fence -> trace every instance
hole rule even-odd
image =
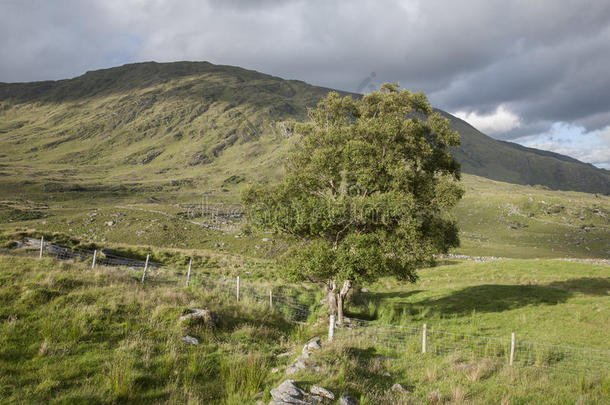
[[[507,338],[460,334],[441,330],[424,325],[420,327],[392,325],[383,325],[376,322],[350,318],[343,327],[334,330],[334,322],[330,325],[329,338],[335,337],[357,345],[369,345],[372,341],[377,346],[382,346],[392,350],[441,355],[457,352],[463,355],[475,358],[490,358],[501,359],[511,366],[534,367],[565,371],[578,374],[596,374],[607,375],[610,371],[610,351],[590,348],[584,348],[547,344],[522,340],[513,334]],[[277,289],[262,288],[252,283],[245,283],[239,278],[218,277],[202,274],[191,274],[192,261],[188,266],[187,277],[183,280],[186,285],[201,286],[240,301],[254,302],[266,305],[281,313],[289,320],[295,322],[306,322],[314,312],[310,309],[317,304],[312,301],[306,303],[299,299],[300,292],[283,288]],[[148,255],[145,261],[121,257],[105,252],[81,250],[76,251],[32,238],[26,240],[24,247],[29,247],[37,252],[41,258],[44,254],[61,259],[72,259],[80,261],[91,261],[92,267],[97,265],[130,267],[136,269],[143,269],[141,283],[146,282],[147,269],[160,269],[164,265],[150,261]],[[176,283],[182,282],[176,279]]]
[[[426,325],[418,327],[391,325],[380,325],[374,322],[352,319],[350,327],[339,329],[337,336],[350,341],[357,345],[372,341],[379,345],[391,350],[442,355],[457,353],[469,358],[489,358],[501,360],[512,366],[531,367],[559,370],[577,374],[592,374],[607,375],[610,371],[610,351],[597,349],[546,344],[519,339],[514,333],[507,338],[461,334],[431,328]]]

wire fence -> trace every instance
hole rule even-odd
[[[409,326],[382,324],[376,321],[348,318],[346,323],[335,330],[335,337],[355,345],[370,346],[372,341],[376,346],[399,352],[445,355],[454,353],[473,358],[485,358],[498,359],[522,367],[532,367],[563,371],[578,374],[610,375],[610,350],[546,344],[513,338],[508,338],[461,334],[423,326]],[[191,275],[190,270],[186,279],[178,279],[176,275],[170,280],[176,284],[184,282],[245,302],[264,304],[281,313],[289,321],[302,323],[309,320],[316,315],[320,306],[310,294],[284,287],[261,286],[250,280],[195,272]],[[142,282],[145,282],[146,271],[168,267],[156,262],[139,260],[117,256],[107,251],[76,250],[45,242],[39,239],[28,238],[22,246],[38,253],[40,257],[49,256],[62,260],[72,260],[90,263],[93,267],[97,265],[110,266],[120,266],[143,270]],[[160,274],[152,272],[149,281],[153,281]],[[166,281],[170,281],[166,272]]]

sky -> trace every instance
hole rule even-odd
[[[348,0],[0,0],[0,82],[28,81],[70,78],[91,70],[150,60],[161,62],[189,60],[239,66],[286,78],[303,80],[312,84],[354,92],[369,92],[385,82],[399,82],[402,88],[426,92],[432,104],[463,119],[490,136],[568,155],[597,166],[610,169],[610,0],[451,0]]]

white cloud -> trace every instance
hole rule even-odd
[[[587,132],[584,127],[562,122],[558,122],[553,124],[550,130],[540,134],[528,136],[516,139],[516,142],[525,146],[546,150],[570,156],[584,162],[590,163],[598,167],[610,169],[610,125],[600,130]]]
[[[515,114],[509,110],[503,105],[499,105],[493,113],[485,115],[484,114],[480,114],[476,111],[469,112],[461,111],[454,112],[453,115],[467,122],[482,132],[491,135],[497,135],[519,127],[521,124],[520,118]]]

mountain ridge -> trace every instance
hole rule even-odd
[[[239,160],[235,165],[247,171],[247,162],[253,166],[266,164],[274,170],[287,142],[288,122],[307,119],[307,107],[312,107],[331,89],[313,86],[299,80],[289,80],[234,66],[217,65],[207,62],[177,62],[167,63],[144,62],[91,71],[72,79],[19,83],[0,83],[0,151],[0,164],[5,168],[25,161],[45,165],[57,173],[78,167],[89,170],[94,177],[97,167],[117,180],[151,178],[151,171],[189,177],[208,176],[215,161],[224,159],[226,166],[232,166],[229,157]],[[454,151],[456,158],[462,165],[462,172],[509,183],[539,185],[554,189],[610,194],[610,172],[562,155],[491,138],[464,121],[442,110],[437,110],[451,121],[451,126],[461,134],[462,145]],[[198,173],[193,167],[207,169]],[[343,95],[361,95],[339,91]]]

